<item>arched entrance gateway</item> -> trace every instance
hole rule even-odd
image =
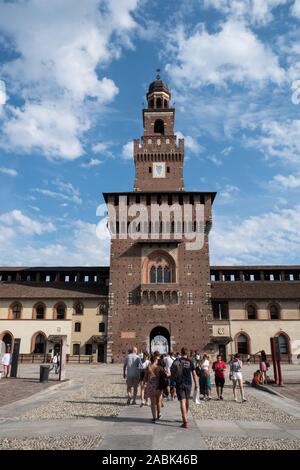
[[[150,352],[153,353],[157,351],[162,354],[164,354],[170,351],[170,334],[168,330],[164,327],[160,326],[156,326],[158,327],[153,328],[150,334]]]

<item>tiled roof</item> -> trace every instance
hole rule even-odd
[[[300,281],[267,281],[263,282],[257,281],[235,281],[229,282],[220,281],[218,282],[212,282],[212,300],[241,299],[291,299],[300,300]]]
[[[72,284],[62,283],[32,283],[0,282],[0,298],[20,298],[18,299],[27,298],[33,299],[38,298],[55,298],[59,299],[64,298],[97,298],[108,294],[108,288],[97,285]]]

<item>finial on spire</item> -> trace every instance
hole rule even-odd
[[[160,68],[157,68],[156,71],[157,72],[156,79],[159,80],[160,80]]]

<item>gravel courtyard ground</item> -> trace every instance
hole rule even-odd
[[[150,422],[150,408],[126,405],[125,384],[122,375],[122,365],[72,365],[67,367],[67,377],[71,380],[60,387],[51,387],[43,391],[36,390],[38,394],[12,404],[0,407],[0,449],[70,449],[125,448],[168,449],[170,445],[187,445],[186,450],[193,440],[192,448],[225,449],[300,449],[300,404],[294,401],[278,397],[246,387],[247,403],[237,403],[233,401],[231,386],[226,386],[224,393],[224,401],[203,402],[199,405],[191,404],[191,430],[180,430],[178,420],[180,416],[178,402],[166,402],[161,423],[154,425]],[[37,380],[38,367],[25,365],[20,368],[20,374],[27,379]],[[288,373],[290,378],[299,374],[299,370],[289,366]],[[247,372],[250,378],[252,372],[250,368]],[[211,395],[216,396],[214,387]]]

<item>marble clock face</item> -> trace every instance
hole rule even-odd
[[[153,165],[153,178],[165,178],[165,162],[154,162]]]

